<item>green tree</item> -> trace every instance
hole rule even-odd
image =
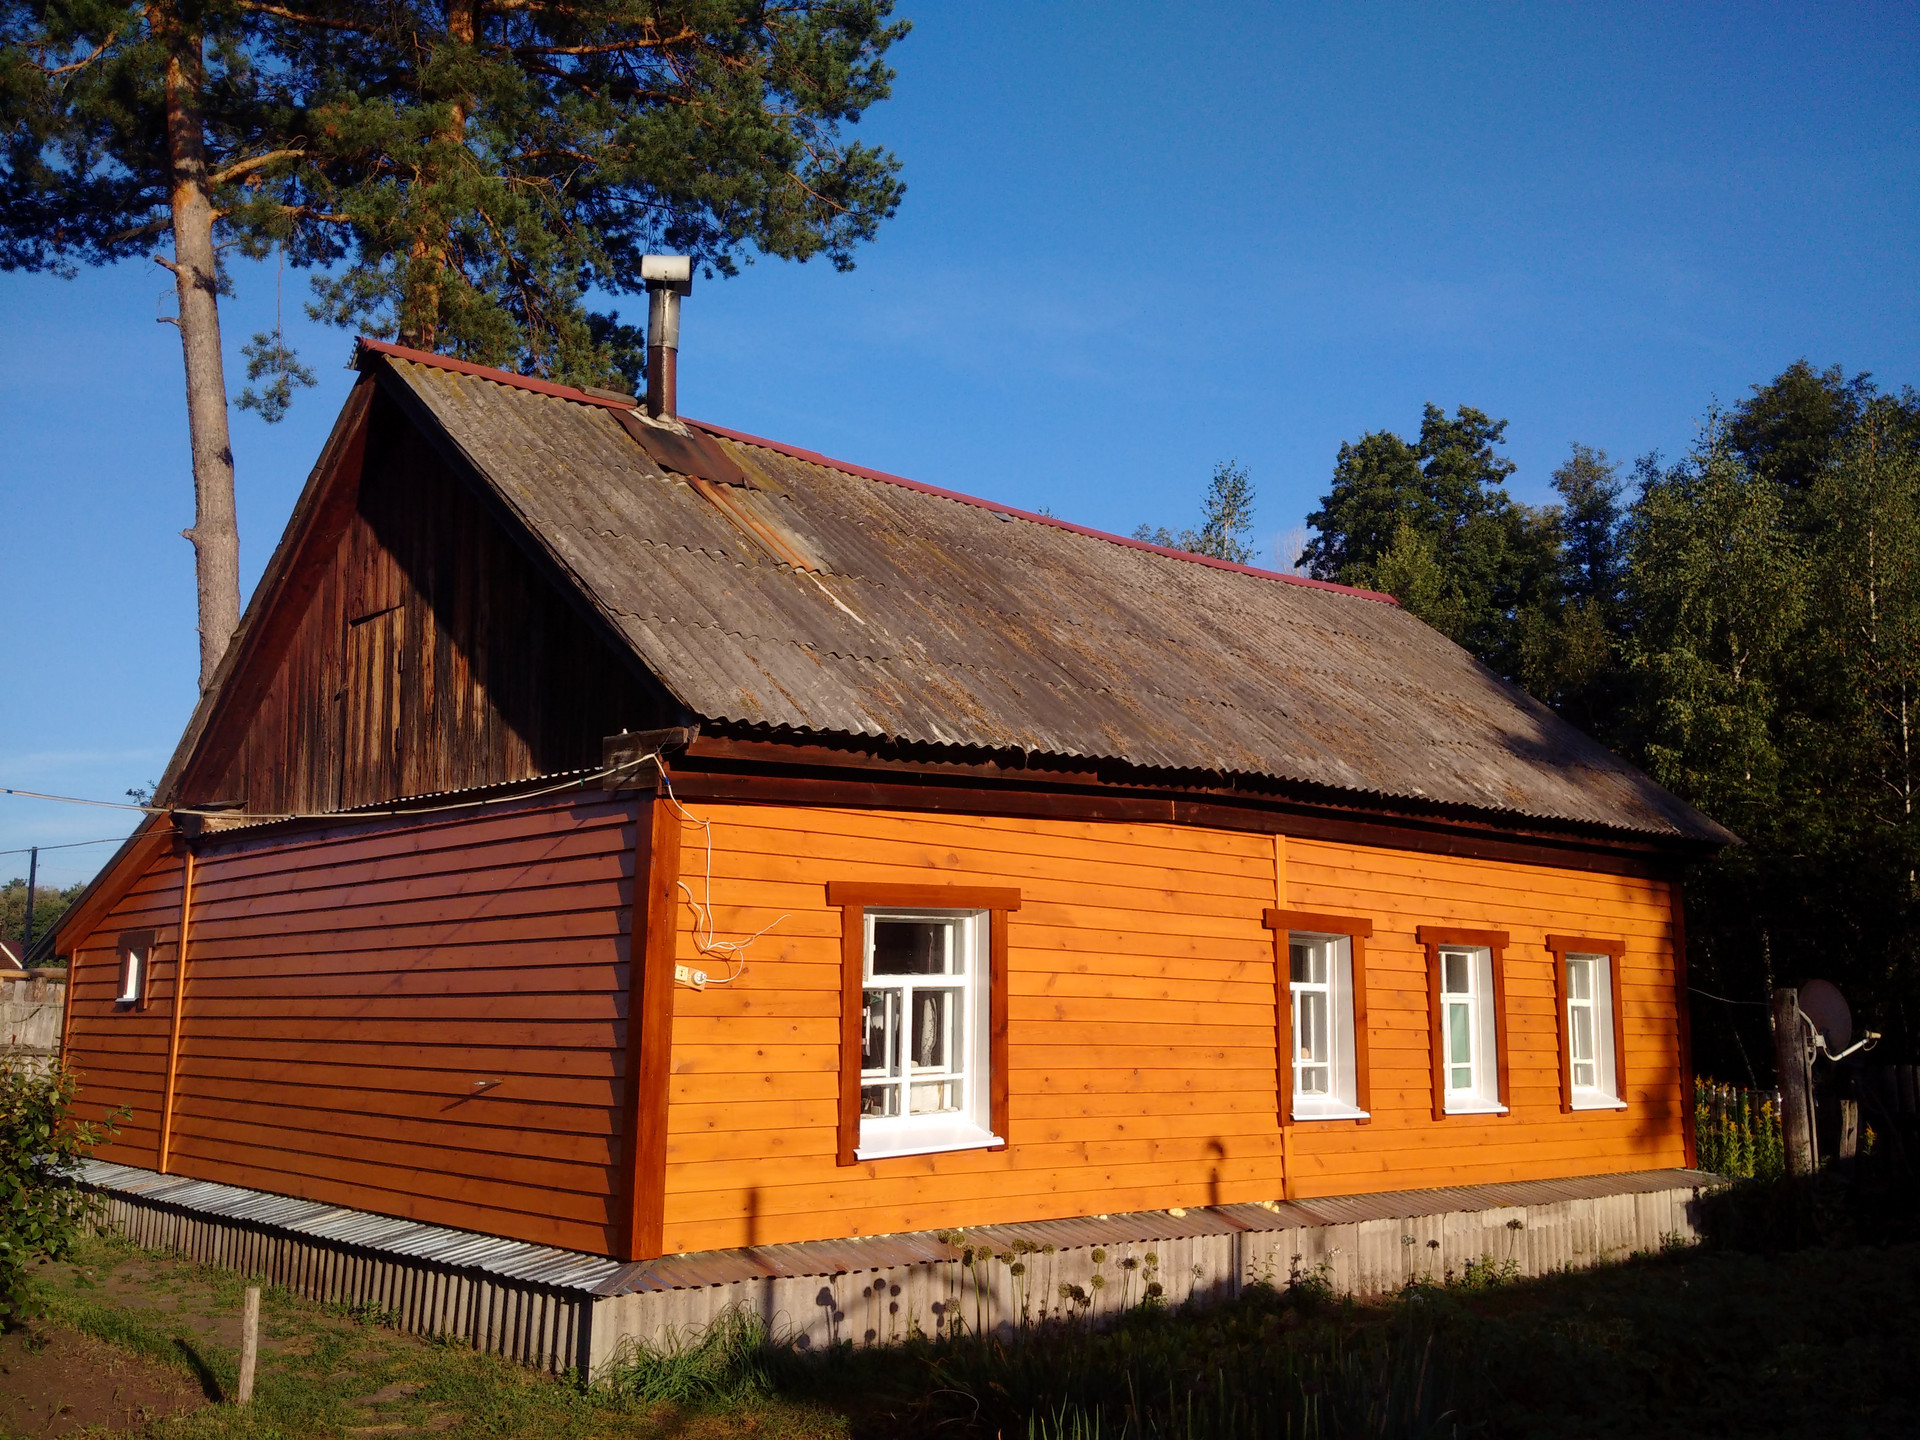
[[[906,31],[887,0],[320,0],[0,0],[0,268],[59,271],[150,255],[176,275],[194,465],[203,687],[211,678],[239,616],[237,537],[217,303],[224,249],[316,268],[316,314],[431,349],[581,383],[638,383],[639,330],[587,306],[588,291],[639,292],[638,256],[657,246],[692,253],[709,274],[731,274],[753,253],[846,266],[902,196],[897,160],[844,134],[891,86],[883,55]],[[307,374],[278,331],[253,337],[245,403],[276,419]]]
[[[1134,533],[1135,539],[1245,565],[1253,562],[1256,553],[1244,538],[1252,532],[1254,493],[1249,471],[1236,460],[1217,463],[1204,502],[1205,517],[1200,531],[1188,529],[1176,534],[1165,527],[1139,526]]]
[[[24,878],[16,878],[0,888],[0,935],[17,953],[24,940],[27,883]],[[34,890],[34,936],[36,941],[43,941],[83,888],[83,884],[77,883],[64,889],[42,885]]]
[[[34,1265],[69,1257],[101,1204],[94,1194],[55,1180],[111,1137],[124,1109],[98,1125],[73,1121],[68,1113],[77,1088],[77,1078],[63,1066],[48,1068],[20,1055],[0,1055],[0,1324],[11,1326],[28,1313],[31,1297],[27,1276]]]
[[[1876,390],[1869,376],[1863,372],[1848,380],[1838,365],[1818,372],[1803,357],[1765,385],[1754,385],[1752,393],[1725,417],[1725,443],[1732,454],[1760,474],[1793,494],[1805,493],[1836,458]]]
[[[1516,504],[1504,487],[1514,465],[1498,452],[1507,424],[1471,407],[1459,406],[1452,416],[1428,403],[1417,443],[1381,430],[1340,448],[1331,489],[1308,520],[1315,533],[1299,559],[1315,577],[1386,591],[1504,675],[1520,677],[1525,669],[1529,634],[1540,627],[1528,613],[1556,603],[1563,562],[1559,511]]]

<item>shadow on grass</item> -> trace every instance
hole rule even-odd
[[[172,1343],[177,1355],[177,1361],[192,1374],[207,1399],[216,1404],[224,1402],[227,1397],[224,1388],[214,1370],[192,1342],[185,1337],[175,1336]]]

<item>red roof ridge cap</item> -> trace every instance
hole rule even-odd
[[[680,420],[720,436],[832,469],[1099,540],[1221,570],[1308,588],[1324,590],[1397,606],[1400,602],[1390,594],[1231,562],[1104,531],[828,457],[824,454],[682,415]],[[483,379],[548,396],[615,410],[632,410],[636,406],[584,390],[363,336],[358,338],[356,355],[371,352]]]

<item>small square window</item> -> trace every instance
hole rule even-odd
[[[867,912],[862,985],[859,1159],[993,1145],[988,1084],[987,949],[989,916],[978,912]]]
[[[123,1008],[144,1008],[153,946],[153,932],[135,932],[121,935],[117,944],[118,964],[114,1004]]]
[[[1350,937],[1294,932],[1289,934],[1289,1000],[1291,1031],[1291,1113],[1293,1119],[1365,1119],[1367,1113],[1358,1106],[1354,990]]]

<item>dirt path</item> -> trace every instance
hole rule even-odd
[[[158,1419],[187,1413],[211,1403],[203,1391],[177,1369],[149,1361],[75,1331],[53,1326],[33,1325],[0,1336],[0,1433],[10,1436],[61,1437],[92,1429],[130,1431]]]

